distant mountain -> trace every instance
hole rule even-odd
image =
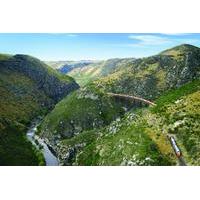
[[[135,59],[133,58],[126,58],[122,59],[116,58],[114,59],[110,59],[103,61],[101,61],[87,65],[86,65],[83,67],[78,67],[73,69],[67,73],[69,75],[75,79],[80,85],[84,85],[92,81],[108,75],[109,74],[111,74],[120,69],[122,69],[132,63]]]
[[[45,64],[46,62],[46,64],[54,69],[58,69],[62,67],[63,66],[69,62],[67,61],[44,61]]]
[[[94,61],[90,61],[84,60],[86,61],[82,60],[84,61],[70,62],[70,61],[65,64],[58,69],[58,71],[64,74],[67,74],[73,70],[77,69],[75,68],[79,68],[81,69],[89,65],[94,63]]]
[[[41,156],[38,157],[39,154],[26,139],[24,133],[31,120],[36,117],[44,114],[49,110],[53,108],[55,104],[65,96],[79,87],[73,78],[60,74],[39,60],[30,56],[24,55],[16,55],[12,56],[8,55],[0,54],[0,95],[1,93],[0,103],[0,165],[36,165],[41,164]]]
[[[69,71],[74,68],[83,66],[97,62],[98,61],[88,60],[72,61],[68,60],[70,61],[45,61],[45,63],[54,69],[58,69],[56,70],[60,71],[65,74],[66,73]],[[69,70],[67,69],[68,67],[69,69]],[[66,72],[65,71],[66,69]]]
[[[128,66],[130,64],[136,59],[132,58],[124,58],[122,59],[116,58],[112,59],[110,59],[102,61],[89,60],[73,61],[61,61],[55,62],[51,61],[49,62],[45,62],[48,64],[53,68],[57,69],[60,73],[66,74],[72,77],[82,86],[88,83],[101,77],[107,76],[109,74],[113,73],[118,70]]]

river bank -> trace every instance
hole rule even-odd
[[[42,152],[45,160],[46,166],[58,166],[59,164],[59,162],[57,158],[44,141],[44,140],[35,134],[37,130],[37,128],[40,123],[40,121],[38,120],[34,121],[33,121],[31,126],[28,130],[26,134],[27,138],[34,146]]]

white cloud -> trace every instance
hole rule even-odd
[[[77,37],[79,35],[75,34],[67,34],[67,36],[72,37]]]
[[[47,34],[53,35],[62,36],[62,35],[70,37],[77,37],[78,35],[79,34],[66,33],[49,33]]]
[[[172,42],[166,37],[157,36],[153,35],[129,35],[129,38],[137,41],[135,42],[137,43],[132,44],[132,46],[138,46],[153,45],[157,45],[168,44]]]
[[[175,33],[171,32],[173,33],[161,33],[164,35],[175,36],[179,36],[190,35],[187,33]]]

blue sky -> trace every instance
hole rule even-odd
[[[98,33],[93,34],[93,33],[88,34],[84,33],[65,33],[61,34],[53,33],[49,34],[45,33],[22,33],[12,33],[8,34],[0,34],[0,53],[17,54],[28,54],[39,58],[43,60],[70,60],[93,59],[102,60],[100,59],[131,57],[143,57],[153,55],[158,53],[163,50],[167,49],[180,44],[186,43],[198,46],[200,47],[200,34],[184,34],[176,33],[154,34],[148,33],[144,34],[121,33],[113,33],[107,34]]]

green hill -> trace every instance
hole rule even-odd
[[[191,45],[181,45],[174,48],[165,51],[160,54],[153,56],[141,59],[137,59],[130,65],[125,68],[119,70],[114,73],[109,75],[104,78],[97,80],[96,83],[102,90],[109,91],[115,93],[123,93],[142,97],[148,99],[152,100],[158,98],[161,94],[167,90],[179,87],[188,82],[200,77],[200,49]]]
[[[24,134],[31,120],[37,116],[45,114],[49,110],[61,99],[72,91],[78,88],[78,86],[72,78],[60,74],[49,67],[37,59],[26,55],[15,55],[15,56],[0,54],[0,91],[1,95],[0,102],[0,111],[1,109],[0,118],[0,165],[37,165],[43,163],[43,159],[39,152],[37,152],[27,140]]]
[[[200,49],[190,45],[182,45],[165,51],[160,54],[146,58],[135,60],[111,73],[104,77],[97,80],[78,91],[72,94],[59,103],[53,111],[47,115],[40,128],[39,134],[45,138],[47,142],[56,151],[61,162],[65,165],[175,165],[177,162],[174,152],[167,138],[168,133],[174,134],[183,151],[184,157],[188,164],[199,165],[198,148],[199,108]],[[152,100],[157,100],[157,106],[153,108],[146,108],[138,109],[134,108],[125,114],[119,110],[127,106],[122,102],[118,102],[111,97],[107,96],[107,92],[130,94]],[[101,110],[102,106],[97,106],[104,104],[107,109]],[[102,122],[102,112],[104,117]],[[113,117],[107,118],[108,115]]]

